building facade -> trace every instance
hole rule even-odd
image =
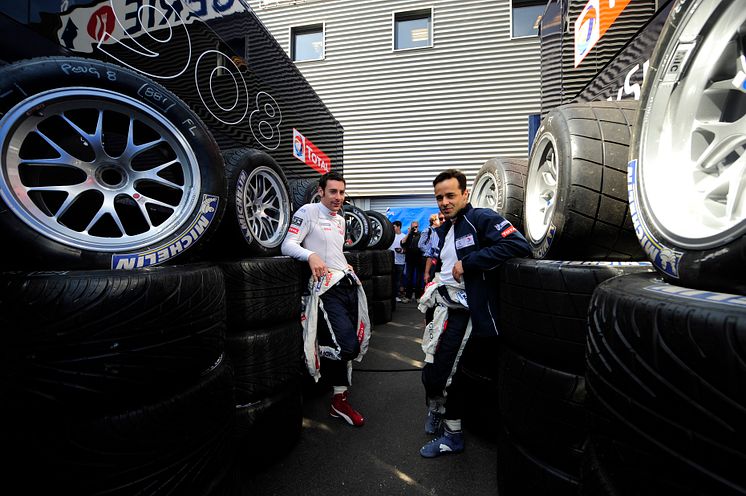
[[[461,168],[471,180],[484,162],[494,156],[526,157],[528,152],[528,116],[540,112],[540,47],[536,31],[545,0],[249,0],[250,5],[344,128],[344,168],[350,196],[362,207],[383,210],[388,206],[408,206],[433,205],[431,181],[437,173],[448,168]]]

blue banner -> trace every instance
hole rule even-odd
[[[402,208],[393,207],[387,208],[385,213],[388,219],[392,222],[399,220],[402,224],[402,232],[407,234],[410,224],[415,220],[419,222],[419,230],[424,231],[429,225],[429,219],[430,215],[439,213],[436,205],[432,207],[400,207]],[[435,199],[433,199],[433,203],[435,203]]]

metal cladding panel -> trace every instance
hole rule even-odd
[[[588,0],[560,0],[561,10],[564,14],[564,32],[561,37],[554,35],[542,37],[542,52],[547,54],[542,63],[542,71],[547,71],[547,75],[542,77],[544,82],[541,110],[543,115],[556,106],[573,101],[581,90],[596,76],[654,15],[656,11],[656,0],[633,0],[621,12],[619,16],[585,57],[579,65],[575,68],[575,24],[588,4]],[[553,59],[559,50],[561,56],[553,62],[549,59],[550,53]]]
[[[349,193],[355,196],[432,195],[431,181],[438,172],[448,168],[461,168],[471,180],[484,162],[497,155],[526,156],[528,143],[528,115],[540,110],[539,46],[538,37],[510,39],[510,0],[357,1],[332,0],[254,1],[249,4],[284,49],[289,52],[290,27],[324,23],[325,29],[324,59],[295,63],[345,129],[345,171]],[[392,47],[392,13],[430,8],[433,14],[433,47],[395,51]]]

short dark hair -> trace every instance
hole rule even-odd
[[[395,221],[393,221],[392,224],[393,226],[400,227],[400,229],[402,225],[401,221],[397,220]]]
[[[457,169],[449,169],[444,171],[437,175],[433,182],[433,187],[439,183],[453,178],[457,179],[461,192],[464,192],[466,189],[466,177],[464,173]]]
[[[329,180],[334,180],[343,182],[346,187],[346,181],[342,175],[338,172],[329,172],[323,175],[322,175],[319,181],[319,186],[324,191],[326,186]]]

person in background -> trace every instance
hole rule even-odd
[[[422,378],[426,393],[428,411],[424,431],[437,437],[420,448],[421,457],[432,458],[445,454],[461,453],[464,449],[464,436],[461,429],[464,393],[457,374],[459,360],[472,332],[476,336],[497,336],[499,332],[498,268],[506,259],[529,256],[530,249],[523,235],[508,221],[489,208],[473,208],[469,202],[465,176],[460,170],[450,169],[439,174],[433,182],[436,201],[446,220],[437,230],[438,244],[434,254],[438,260],[438,270],[434,280],[420,300],[419,308],[422,313],[435,306],[433,321],[426,326],[422,345],[425,356]]]
[[[423,277],[423,280],[425,284],[429,283],[433,278],[435,273],[435,265],[432,259],[433,253],[433,249],[438,247],[438,240],[435,230],[446,220],[442,213],[438,214],[432,214],[429,218],[429,226],[427,230],[422,233],[418,246],[425,258],[425,265]]]
[[[283,254],[308,263],[311,273],[308,295],[304,297],[303,324],[304,349],[307,369],[317,382],[322,372],[329,377],[334,390],[329,415],[339,418],[354,426],[362,426],[365,421],[363,416],[350,405],[348,396],[352,370],[350,361],[354,359],[360,360],[366,351],[370,334],[370,327],[365,296],[362,285],[347,262],[343,252],[346,224],[341,212],[345,195],[346,182],[340,173],[330,172],[321,177],[319,184],[320,203],[307,203],[295,213],[281,248]]]
[[[394,229],[395,237],[389,249],[394,252],[394,270],[392,276],[392,281],[394,293],[396,296],[396,301],[399,302],[408,303],[403,298],[402,278],[405,267],[405,259],[404,250],[401,245],[401,242],[405,235],[401,232],[402,222],[397,220],[392,223]]]
[[[404,294],[407,299],[416,299],[421,296],[424,284],[422,279],[425,263],[421,250],[418,246],[422,234],[419,230],[419,225],[418,221],[412,221],[409,230],[401,242],[405,255],[405,292]]]

